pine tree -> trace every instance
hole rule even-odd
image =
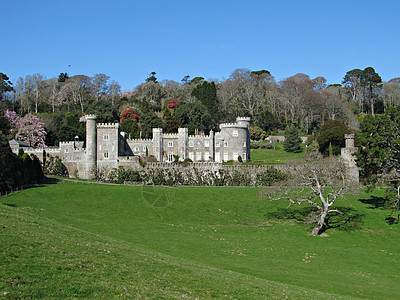
[[[285,131],[285,140],[283,145],[286,152],[289,152],[298,153],[302,151],[302,149],[301,145],[302,141],[300,137],[296,128],[292,126],[288,127]]]

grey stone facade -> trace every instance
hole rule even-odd
[[[345,148],[341,148],[341,156],[342,160],[346,167],[346,176],[349,182],[350,183],[354,184],[358,184],[359,182],[359,170],[356,164],[356,162],[353,154],[359,149],[355,146],[354,140],[355,136],[354,134],[346,134],[345,137]]]
[[[106,177],[110,171],[121,166],[132,169],[140,169],[139,157],[152,156],[160,163],[170,163],[175,161],[175,156],[178,155],[181,162],[189,158],[196,163],[214,162],[219,163],[230,160],[238,161],[240,156],[243,161],[250,161],[250,118],[237,118],[235,123],[220,124],[220,132],[210,131],[210,135],[188,135],[188,128],[180,128],[176,134],[164,133],[161,128],[153,128],[153,139],[128,139],[125,133],[121,132],[119,123],[96,123],[96,115],[86,115],[86,148],[81,148],[81,143],[73,142],[60,142],[59,148],[32,149],[24,148],[25,152],[36,154],[42,161],[44,150],[47,155],[59,157],[67,168],[70,176],[91,179],[98,177]]]

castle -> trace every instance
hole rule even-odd
[[[120,131],[120,123],[96,123],[97,115],[86,115],[86,148],[83,148],[83,142],[74,141],[66,142],[60,142],[59,147],[55,148],[35,149],[23,149],[36,155],[43,161],[45,155],[59,157],[67,168],[69,174],[79,178],[92,179],[96,177],[107,177],[108,172],[121,166],[132,169],[140,168],[139,161],[139,156],[146,157],[152,156],[159,162],[174,162],[177,157],[181,162],[188,158],[194,162],[211,162],[220,163],[231,160],[236,161],[241,157],[242,161],[250,161],[250,118],[238,117],[235,123],[219,124],[220,132],[210,131],[209,135],[200,134],[188,135],[188,128],[179,128],[177,133],[163,133],[162,128],[153,128],[153,139],[129,139],[125,133]]]

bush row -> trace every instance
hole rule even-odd
[[[145,171],[138,171],[126,169],[119,167],[119,168],[110,172],[109,176],[110,180],[117,183],[134,182],[150,185],[184,185],[207,186],[270,186],[277,182],[282,181],[288,178],[288,174],[275,169],[263,170],[259,172],[250,171],[245,169],[241,170],[224,170],[222,169],[218,171],[204,170],[200,170],[196,168],[190,168],[186,170],[172,169],[149,169]]]

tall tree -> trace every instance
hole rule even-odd
[[[285,131],[285,140],[283,145],[286,152],[289,152],[298,153],[302,151],[301,143],[302,145],[302,140],[297,130],[294,126],[289,126]]]
[[[215,83],[213,82],[210,83],[206,81],[204,81],[204,82],[198,85],[194,88],[192,92],[192,96],[196,97],[200,102],[202,104],[208,109],[208,111],[213,119],[214,120],[218,119],[217,118],[217,92]]]
[[[368,67],[363,70],[361,80],[361,85],[366,89],[365,93],[371,108],[371,113],[374,117],[375,113],[374,106],[376,102],[376,100],[380,92],[380,90],[382,86],[382,80],[378,73],[375,72],[374,68],[370,67]]]
[[[7,92],[13,91],[12,83],[11,82],[6,74],[0,72],[0,101],[3,100],[3,94]]]

